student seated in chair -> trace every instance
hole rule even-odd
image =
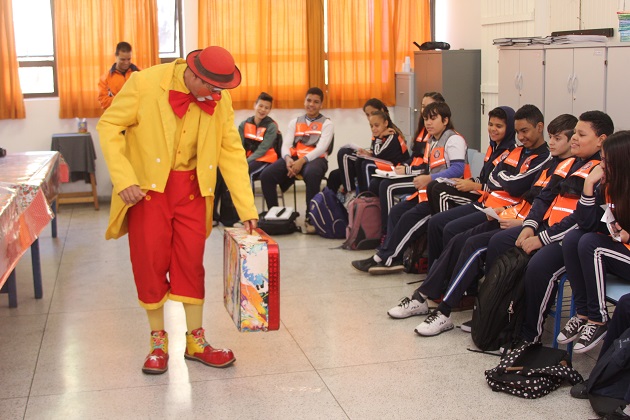
[[[375,111],[368,118],[372,133],[371,146],[369,150],[362,149],[358,149],[356,153],[358,170],[357,173],[359,191],[365,191],[376,169],[391,170],[391,168],[401,164],[409,157],[404,138],[390,129],[394,125],[388,114],[381,111]],[[381,159],[387,163],[370,160],[370,158]]]
[[[431,134],[428,144],[428,161],[429,173],[417,176],[413,181],[417,192],[392,208],[388,219],[387,238],[375,255],[364,260],[357,260],[352,262],[352,266],[358,270],[372,274],[387,274],[403,271],[402,256],[407,246],[418,238],[422,232],[422,228],[430,216],[430,208],[426,196],[426,186],[433,180],[439,177],[460,178],[464,175],[465,161],[467,150],[465,139],[456,133],[451,118],[451,110],[447,104],[435,102],[428,105],[422,113],[427,131]]]
[[[382,242],[387,232],[387,218],[391,209],[394,205],[394,197],[398,195],[406,195],[413,194],[416,190],[413,183],[413,177],[427,173],[428,169],[424,158],[427,142],[430,137],[424,126],[424,119],[420,117],[413,141],[410,147],[410,155],[406,162],[394,168],[397,175],[410,175],[409,177],[399,178],[383,178],[373,177],[369,183],[369,190],[374,194],[380,198],[381,211]],[[421,113],[428,104],[435,102],[445,102],[443,96],[437,92],[426,92],[422,99],[421,106]]]
[[[365,149],[354,143],[350,143],[343,146],[338,150],[337,155],[338,169],[332,170],[328,177],[327,186],[335,192],[337,192],[342,202],[346,202],[356,195],[355,188],[357,184],[364,186],[358,189],[363,192],[367,183],[361,169],[361,160],[358,158],[360,154],[369,152],[369,149]],[[398,135],[399,140],[405,141],[404,136],[401,131],[391,120],[388,107],[378,98],[371,98],[363,105],[363,111],[369,123],[370,116],[377,112],[382,112],[388,117],[388,128],[384,131],[383,135]],[[372,147],[372,141],[369,146]]]
[[[254,115],[241,122],[238,129],[246,154],[249,170],[250,182],[253,186],[254,180],[258,178],[263,170],[269,165],[278,160],[278,156],[275,149],[277,138],[279,134],[277,123],[268,116],[272,108],[273,98],[268,93],[262,92],[258,97],[254,105]],[[220,171],[218,171],[217,184],[215,191],[214,212],[213,223],[221,222],[226,226],[239,226],[238,216],[234,210],[234,206]]]
[[[278,206],[277,189],[278,184],[284,192],[295,182],[296,177],[302,177],[306,185],[306,205],[307,209],[310,201],[320,190],[320,184],[327,171],[328,165],[327,159],[334,136],[334,129],[332,121],[320,113],[323,105],[324,95],[323,91],[317,87],[312,87],[307,91],[304,104],[306,114],[290,121],[286,135],[284,136],[281,150],[282,158],[265,168],[260,176],[263,194],[268,207]],[[316,233],[314,228],[306,218],[305,227],[307,233]]]
[[[568,278],[570,282],[577,313],[567,324],[558,337],[559,344],[577,341],[574,350],[577,354],[592,350],[606,336],[609,319],[606,302],[606,273],[612,273],[630,283],[630,199],[628,191],[630,177],[627,168],[630,155],[630,131],[619,131],[606,139],[603,144],[600,165],[592,170],[584,183],[582,194],[575,212],[578,220],[578,228],[567,234],[563,242],[562,250]]]
[[[254,115],[241,122],[238,128],[246,154],[249,169],[250,179],[255,180],[267,166],[277,161],[278,157],[275,146],[279,132],[277,123],[268,115],[272,109],[273,99],[268,93],[262,92],[258,97],[254,106]]]
[[[571,148],[573,157],[558,167],[549,183],[533,202],[532,207],[522,226],[503,230],[492,237],[488,245],[486,257],[486,264],[489,268],[508,247],[517,246],[532,256],[527,266],[524,279],[525,293],[525,311],[520,337],[526,342],[539,342],[542,336],[545,319],[555,299],[558,280],[566,271],[563,253],[569,244],[571,235],[578,225],[579,218],[575,211],[585,184],[585,180],[600,162],[600,150],[607,137],[614,132],[614,124],[608,115],[600,111],[589,111],[581,114],[571,140]],[[572,318],[558,338],[558,342],[563,343],[566,339],[579,339],[583,323]]]

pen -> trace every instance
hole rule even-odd
[[[276,217],[280,217],[286,210],[286,207],[283,207],[276,215]]]

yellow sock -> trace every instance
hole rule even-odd
[[[199,305],[193,304],[183,303],[184,308],[186,316],[186,322],[189,335],[195,329],[201,328],[203,319],[203,305]]]
[[[159,309],[146,310],[151,330],[152,331],[159,331],[164,330],[164,308],[162,305]]]

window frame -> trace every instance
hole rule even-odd
[[[53,43],[53,47],[51,59],[41,60],[32,60],[36,57],[27,57],[22,59],[17,55],[18,66],[19,68],[38,67],[51,67],[53,72],[53,92],[23,93],[24,99],[34,98],[59,97],[58,88],[56,55],[56,43],[54,30],[55,26],[54,17],[54,0],[49,0],[50,6],[52,29]]]
[[[167,57],[159,57],[161,63],[163,64],[172,62],[179,58],[183,58],[183,6],[182,4],[183,0],[175,0],[175,20],[174,22],[177,28],[176,32],[177,34],[177,39],[176,41],[179,47],[179,56]]]

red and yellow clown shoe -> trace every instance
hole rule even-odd
[[[151,374],[161,374],[167,371],[168,367],[168,334],[163,330],[159,331],[152,331],[150,342],[151,351],[145,360],[142,370],[144,373]]]
[[[185,353],[184,355],[186,359],[195,360],[212,367],[226,367],[233,363],[236,359],[232,351],[228,349],[215,349],[205,340],[204,328],[198,328],[190,334],[186,333],[186,341],[187,343]]]

